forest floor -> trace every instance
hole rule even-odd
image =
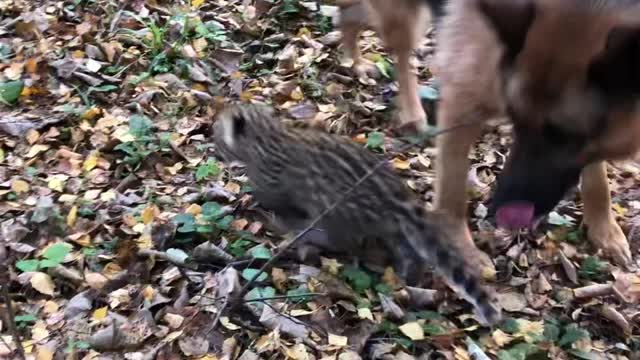
[[[640,359],[640,278],[637,273],[615,267],[595,252],[584,239],[579,198],[570,196],[551,213],[545,226],[534,234],[498,232],[484,220],[493,185],[508,152],[510,125],[501,122],[489,128],[472,152],[470,222],[479,246],[491,254],[497,265],[497,297],[509,318],[493,329],[478,325],[468,304],[461,300],[437,277],[426,278],[426,289],[402,289],[390,268],[382,274],[329,257],[316,267],[285,256],[255,282],[240,304],[225,304],[224,298],[237,292],[275,252],[281,239],[272,235],[260,211],[256,211],[246,177],[231,172],[216,160],[209,133],[216,111],[226,103],[241,101],[270,102],[291,121],[320,123],[330,132],[346,135],[391,159],[410,187],[429,205],[433,195],[433,145],[401,152],[388,129],[395,110],[393,98],[397,92],[392,61],[374,32],[365,32],[359,41],[365,57],[375,65],[367,78],[357,78],[341,54],[340,37],[332,23],[335,6],[293,0],[271,1],[196,0],[186,1],[43,0],[39,1],[0,1],[0,260],[0,314],[0,358],[57,359],[349,359],[368,358],[391,359],[534,359]],[[616,216],[628,234],[637,260],[640,231],[639,166],[627,163],[610,165]],[[426,37],[415,53],[426,104],[438,96],[430,83],[429,63],[435,44]]]

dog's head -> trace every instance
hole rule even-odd
[[[612,0],[478,0],[478,8],[493,29],[504,50],[500,70],[502,94],[508,117],[513,121],[515,140],[509,159],[500,178],[494,202],[494,210],[513,202],[529,202],[534,206],[536,216],[550,211],[570,188],[577,184],[582,169],[591,162],[629,155],[640,148],[640,1]]]

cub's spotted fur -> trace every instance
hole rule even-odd
[[[228,107],[219,116],[214,126],[215,143],[223,158],[243,162],[254,190],[254,195],[263,206],[273,211],[289,229],[302,229],[338,200],[345,197],[336,207],[323,218],[318,227],[325,231],[329,244],[337,249],[347,251],[362,245],[365,238],[379,238],[390,253],[399,275],[405,278],[418,270],[415,265],[430,261],[465,298],[475,306],[481,321],[486,324],[495,324],[501,317],[500,310],[494,306],[490,292],[480,285],[479,276],[470,272],[467,261],[449,245],[454,241],[447,232],[447,222],[444,216],[426,211],[391,168],[383,166],[361,183],[349,195],[344,195],[353,185],[382,160],[377,156],[345,138],[310,129],[295,129],[284,126],[269,107],[252,105]]]

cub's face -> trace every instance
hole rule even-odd
[[[265,138],[275,130],[279,130],[279,123],[274,117],[274,113],[272,108],[265,106],[244,104],[246,105],[231,106],[224,109],[217,117],[213,127],[213,134],[214,142],[219,152],[227,161],[234,160],[243,162],[247,162],[253,159],[257,147],[264,145]]]
[[[517,0],[511,1],[479,0],[479,8],[496,34],[504,49],[504,55],[499,74],[502,85],[502,93],[507,115],[513,121],[515,140],[508,161],[500,177],[493,205],[494,210],[516,203],[531,203],[537,215],[543,215],[551,210],[572,186],[577,184],[582,170],[588,163],[633,154],[640,145],[640,24],[631,24],[620,17],[622,6],[616,10],[597,8],[598,2],[585,1],[582,5],[572,0],[551,1]]]

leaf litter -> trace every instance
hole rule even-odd
[[[6,15],[0,23],[0,245],[2,289],[12,300],[13,323],[0,322],[0,357],[48,359],[69,354],[84,359],[121,355],[127,358],[255,359],[259,358],[338,359],[378,358],[402,359],[425,354],[448,359],[488,358],[523,359],[530,357],[631,359],[639,357],[640,275],[613,267],[586,245],[580,224],[581,210],[571,197],[552,212],[546,228],[534,235],[495,232],[484,220],[491,187],[508,151],[508,124],[490,129],[472,152],[471,227],[498,265],[498,292],[510,318],[495,329],[478,328],[468,308],[438,279],[425,273],[423,288],[398,288],[392,272],[352,265],[345,259],[324,258],[320,264],[302,264],[293,256],[278,260],[272,271],[261,273],[242,305],[221,317],[222,301],[236,293],[276,251],[281,237],[255,205],[241,168],[219,164],[208,139],[212,117],[224,103],[236,101],[271,102],[292,121],[349,136],[372,151],[384,153],[426,203],[433,199],[433,146],[397,153],[396,141],[386,130],[394,110],[388,94],[395,90],[392,61],[378,37],[368,30],[360,38],[369,67],[352,71],[346,64],[331,17],[337,13],[336,4],[289,0],[273,1],[60,1],[49,0],[37,2],[0,2],[0,10]],[[626,226],[637,259],[639,211],[637,166],[614,164],[609,168],[617,185],[613,194],[618,219]],[[422,98],[429,103],[437,99],[437,85],[428,77],[433,41],[429,36],[416,51]]]

